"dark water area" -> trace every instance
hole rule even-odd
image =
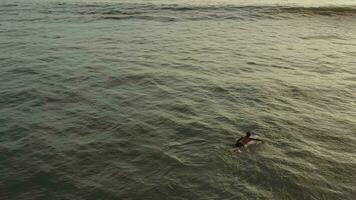
[[[307,6],[215,4],[208,5],[131,2],[5,1],[0,4],[0,199],[207,199],[356,199],[356,6]],[[231,154],[231,145],[247,131],[251,131],[265,141],[239,154]]]

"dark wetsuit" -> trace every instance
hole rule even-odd
[[[241,138],[235,143],[235,147],[241,148],[242,147],[252,140],[254,140],[254,139],[246,136]]]
[[[240,148],[244,146],[241,142],[236,142],[235,147],[236,147]]]

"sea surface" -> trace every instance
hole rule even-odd
[[[356,200],[356,2],[352,1],[210,1],[176,0],[172,1],[48,0],[0,0],[0,200],[132,200],[259,199]],[[231,147],[248,130],[265,141],[239,154],[230,153]]]

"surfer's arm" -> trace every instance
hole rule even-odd
[[[263,140],[255,138],[251,138],[251,140],[263,142]]]

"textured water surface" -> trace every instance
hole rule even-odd
[[[356,193],[356,8],[351,5],[304,6],[296,5],[248,5],[228,2],[223,4],[207,4],[171,3],[135,1],[130,2],[108,1],[1,1],[0,7],[0,199],[256,199],[354,199]],[[266,141],[237,156],[230,153],[230,146],[248,129]]]

